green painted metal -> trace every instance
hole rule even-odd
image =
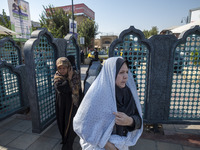
[[[48,41],[47,37],[45,36],[41,36],[40,39],[40,41],[38,45],[34,47],[34,54],[36,77],[37,92],[39,108],[41,125],[42,124],[45,124],[49,119],[55,117],[55,92],[53,84],[53,80],[55,72],[55,52],[52,46]]]
[[[133,75],[137,88],[140,101],[142,107],[143,115],[145,112],[146,96],[147,90],[146,92],[147,86],[148,68],[149,55],[149,51],[146,46],[145,44],[141,44],[139,41],[139,37],[137,35],[131,34],[129,34],[125,36],[122,43],[116,45],[116,46],[114,49],[114,56],[121,56],[127,60],[128,60],[129,66],[129,68]]]
[[[1,60],[5,60],[6,62],[11,64],[15,66],[15,67],[20,64],[20,63],[17,50],[15,46],[13,46],[13,45],[10,41],[6,41],[8,42],[5,42],[3,47],[0,47],[0,56]]]
[[[76,67],[76,68],[80,68],[78,65],[78,59],[76,45],[75,41],[72,39],[71,38],[68,42],[66,50],[67,52],[67,56],[72,55],[75,57]]]
[[[175,50],[174,55],[173,77],[172,82],[171,96],[170,103],[169,119],[177,119],[177,120],[181,119],[188,120],[192,119],[195,120],[199,120],[200,118],[200,35],[195,34],[191,34],[185,39],[187,40],[183,43],[178,45]]]
[[[8,115],[18,110],[22,107],[21,100],[20,88],[19,81],[17,75],[12,72],[9,68],[3,67],[4,68],[0,68],[0,118],[3,118]]]

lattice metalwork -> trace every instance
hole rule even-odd
[[[174,53],[174,72],[172,82],[172,86],[170,103],[170,107],[169,118],[172,119],[184,119],[191,120],[200,119],[200,35],[192,34],[186,38],[186,42],[177,46]]]
[[[144,108],[145,108],[146,94],[148,70],[149,51],[147,48],[144,44],[140,44],[138,41],[139,38],[135,35],[131,34],[130,35],[126,35],[123,40],[123,43],[118,44],[115,48],[114,53],[115,53],[114,56],[121,56],[127,60],[128,60],[129,64],[129,68],[133,75],[137,88],[140,101],[142,107],[143,115],[145,111]]]
[[[78,60],[77,54],[77,50],[75,44],[72,39],[68,41],[67,50],[66,48],[67,54],[67,56],[72,55],[75,57],[76,67],[76,68],[80,68],[78,66],[78,62],[77,58]]]
[[[5,60],[6,62],[11,64],[15,66],[20,64],[18,53],[17,48],[13,46],[14,45],[10,42],[9,41],[5,42],[5,43],[3,47],[0,47],[0,56],[1,60]]]
[[[0,118],[2,118],[15,111],[20,109],[22,105],[21,102],[21,98],[19,82],[16,74],[12,73],[10,69],[9,71],[9,68],[0,68]]]
[[[52,45],[48,41],[47,37],[45,36],[41,36],[40,39],[40,43],[36,46],[34,48],[34,54],[36,77],[37,90],[40,114],[41,123],[45,123],[47,121],[51,118],[55,116],[55,92],[53,84],[53,80],[55,72],[55,53]]]

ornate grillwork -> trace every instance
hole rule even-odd
[[[55,115],[55,91],[53,85],[53,80],[55,72],[55,57],[54,50],[52,46],[48,41],[47,37],[45,36],[41,36],[40,39],[40,41],[38,45],[34,47],[34,57],[35,63],[36,79],[37,91],[40,115],[40,121],[43,123],[53,116]]]
[[[124,35],[123,42],[118,44],[114,47],[114,56],[121,56],[127,60],[129,64],[129,68],[132,73],[137,87],[138,93],[142,107],[143,113],[144,113],[145,104],[146,98],[147,78],[148,74],[148,67],[149,55],[149,51],[146,45],[141,43],[138,36],[134,34],[129,34],[125,36]]]
[[[191,34],[186,38],[186,42],[177,46],[174,53],[174,67],[173,73],[174,71],[172,82],[171,98],[170,103],[170,107],[169,118],[172,119],[200,119],[200,65],[200,35],[195,34]]]
[[[22,105],[20,90],[19,80],[16,74],[13,73],[10,69],[6,67],[2,67],[1,69],[0,67],[0,118],[2,118],[7,115],[10,114],[15,111],[20,109]]]

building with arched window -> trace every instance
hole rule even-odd
[[[113,41],[119,37],[115,35],[108,35],[106,36],[100,36],[100,39],[95,39],[95,42],[94,47],[97,49],[108,49]]]

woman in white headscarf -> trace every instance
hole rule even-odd
[[[135,145],[142,133],[143,129],[142,113],[136,87],[131,73],[128,69],[128,65],[126,61],[121,57],[113,57],[108,59],[107,59],[100,73],[87,92],[74,118],[73,123],[74,131],[79,135],[80,139],[80,143],[83,150],[128,150],[128,147]]]

